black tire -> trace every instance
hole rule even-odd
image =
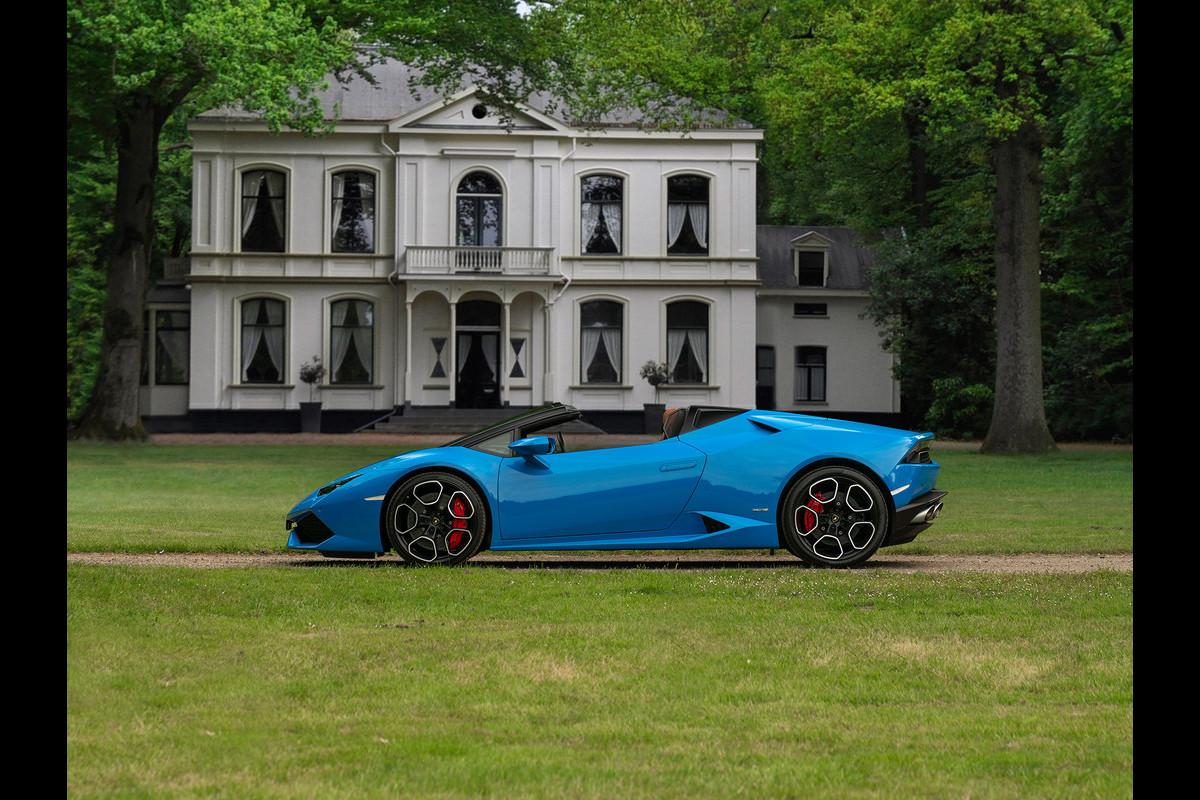
[[[384,525],[390,544],[405,561],[414,564],[435,564],[454,565],[464,563],[480,551],[488,531],[487,506],[475,487],[461,477],[447,473],[429,472],[415,475],[405,480],[392,495],[385,513]]]
[[[888,502],[876,483],[857,469],[836,466],[817,469],[802,476],[785,494],[779,523],[782,543],[795,555],[812,566],[849,567],[862,563],[874,554],[886,536],[889,517]]]

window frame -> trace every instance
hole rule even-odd
[[[828,394],[828,347],[824,345],[798,345],[794,347],[793,398],[794,402],[803,403],[820,403],[827,402]],[[821,358],[820,363],[801,363],[801,355],[806,351],[813,354],[819,354]],[[813,388],[814,384],[813,377],[819,371],[820,377],[820,396],[814,396]],[[807,388],[806,396],[801,396],[801,383],[800,379],[801,369],[807,373],[807,379],[804,384]]]
[[[324,362],[329,367],[325,383],[331,388],[359,388],[378,385],[378,350],[379,342],[378,309],[379,301],[375,297],[358,294],[335,295],[325,298],[326,321],[325,330],[325,351],[327,355]],[[371,326],[357,326],[358,329],[369,327],[370,356],[369,363],[364,364],[369,373],[367,381],[340,381],[336,378],[338,367],[335,363],[334,355],[335,339],[334,334],[336,305],[350,302],[366,303],[370,307],[371,319]],[[361,352],[359,357],[362,364]]]
[[[618,258],[624,256],[625,248],[628,187],[629,180],[627,175],[611,170],[599,170],[578,174],[578,195],[577,196],[579,228],[579,252],[581,256],[599,258]],[[590,240],[584,233],[584,218],[585,206],[603,202],[584,199],[584,183],[594,178],[610,178],[619,181],[619,200],[615,202],[609,201],[605,205],[616,206],[619,212],[617,237],[613,237],[606,218],[606,232],[616,248],[615,252],[595,251],[588,251]]]
[[[505,182],[501,176],[493,170],[480,166],[473,166],[461,172],[453,184],[454,189],[451,193],[451,213],[454,247],[469,247],[502,248],[507,238],[506,232],[507,216],[506,199],[508,194]],[[483,244],[479,243],[465,244],[461,241],[460,220],[460,198],[485,199],[495,197],[498,201],[497,242],[493,244]],[[499,192],[463,192],[461,187],[466,180],[476,174],[483,174],[496,181],[499,187]],[[475,240],[479,239],[478,232],[483,227],[478,225],[480,205],[476,204],[474,216],[476,223]]]
[[[664,299],[662,316],[666,357],[663,362],[667,364],[668,374],[668,386],[691,387],[712,385],[712,351],[714,312],[714,301],[708,298],[687,296]],[[700,343],[703,347],[703,360],[696,352],[697,343],[693,343],[686,332],[700,330],[696,325],[671,325],[671,309],[686,304],[692,304],[704,308],[705,318],[705,339]],[[702,372],[701,379],[697,381],[683,380],[676,380],[675,374],[679,367],[679,360],[682,356],[684,346],[688,347]],[[679,351],[672,365],[672,352],[675,346],[671,332],[675,330],[684,330],[684,338],[679,344]]]
[[[191,307],[187,305],[152,305],[145,308],[146,317],[144,331],[141,385],[150,387],[161,386],[185,386],[190,384]],[[160,330],[185,331],[186,349],[184,353],[183,376],[182,380],[161,381],[159,377],[159,357],[160,345],[158,335]],[[158,324],[158,317],[162,313],[187,315],[187,324],[183,327],[163,327]],[[167,348],[167,356],[173,360]]]
[[[603,295],[580,298],[576,304],[577,322],[575,327],[578,338],[578,344],[574,351],[578,354],[579,364],[577,373],[580,387],[607,387],[622,386],[627,374],[626,360],[628,318],[628,301],[618,297]],[[592,362],[587,360],[584,349],[587,344],[585,340],[584,308],[591,304],[610,304],[620,313],[620,323],[616,326],[587,326],[591,329],[602,330],[616,330],[619,338],[615,348],[617,352],[613,353],[608,345],[604,343],[605,351],[616,374],[613,381],[593,381],[588,379],[588,370]],[[597,348],[605,341],[602,333],[597,341]]]
[[[376,169],[357,164],[342,164],[328,170],[327,175],[328,203],[327,202],[329,229],[325,238],[330,253],[341,255],[373,255],[379,252],[379,206],[381,173]],[[347,174],[354,174],[371,178],[370,216],[370,243],[368,249],[340,249],[337,245],[338,234],[341,227],[340,214],[335,214],[335,205],[338,201],[336,186],[338,177]],[[366,204],[360,195],[358,202]]]
[[[664,175],[663,192],[663,220],[664,252],[668,258],[708,258],[713,251],[712,240],[714,214],[712,213],[714,176],[710,174],[693,170],[684,170]],[[688,199],[672,201],[672,182],[686,178],[702,179],[705,183],[704,202]],[[700,242],[692,220],[693,206],[701,206],[705,208],[704,231],[704,243]],[[674,226],[672,220],[672,206],[683,204],[688,205],[673,239],[671,231]],[[693,251],[689,250],[677,249],[679,240],[685,231],[691,231],[692,239],[701,249]]]
[[[235,362],[236,385],[243,386],[280,388],[289,386],[289,371],[291,334],[290,323],[292,317],[290,298],[276,294],[259,292],[236,298],[234,304],[235,345],[233,354]],[[246,380],[247,365],[243,352],[243,339],[246,326],[243,320],[243,311],[247,303],[263,300],[281,303],[282,309],[282,321],[278,327],[282,329],[282,338],[279,368],[280,378],[276,381],[266,382]]]
[[[237,252],[258,255],[281,254],[289,252],[290,232],[292,173],[286,167],[276,164],[248,164],[237,169],[236,176],[236,191],[237,197],[235,222]],[[282,228],[279,232],[280,245],[279,249],[267,249],[247,248],[246,237],[250,226],[255,225],[252,218],[249,227],[245,220],[245,206],[247,198],[245,183],[248,176],[256,172],[279,174],[283,180],[283,186],[279,198],[282,205]],[[257,219],[259,213],[256,207],[253,217]]]
[[[822,247],[808,247],[798,246],[793,248],[793,272],[799,287],[804,288],[823,288],[827,286],[829,277],[829,249]],[[820,255],[822,260],[821,268],[821,278],[819,283],[805,283],[801,277],[812,267],[805,267],[802,272],[801,254],[812,255]]]

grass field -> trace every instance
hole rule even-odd
[[[680,571],[397,567],[329,562],[309,567],[204,570],[67,564],[67,792],[71,797],[469,797],[1126,798],[1132,791],[1132,574],[1105,571],[1080,575],[900,574],[871,568],[844,572],[791,568]],[[283,513],[304,493],[327,479],[388,454],[347,448],[69,445],[68,450],[68,550],[281,550]],[[996,458],[962,451],[939,453],[950,501],[942,518],[910,548],[928,552],[1132,552],[1132,455],[1127,452]]]

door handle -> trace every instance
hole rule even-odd
[[[659,466],[659,472],[666,472],[684,470],[694,468],[697,464],[697,460],[687,460],[685,461],[678,461],[665,463]]]

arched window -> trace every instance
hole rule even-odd
[[[332,176],[332,232],[332,252],[375,253],[375,175],[369,172],[349,170],[336,173]]]
[[[611,175],[592,175],[581,178],[581,249],[583,254],[621,254],[623,183],[622,177]]]
[[[667,343],[668,355],[667,362],[671,383],[707,383],[708,373],[709,309],[707,304],[697,301],[679,301],[667,305]]]
[[[241,303],[241,381],[245,383],[278,384],[284,382],[285,344],[285,304],[280,300],[268,298],[249,298]]]
[[[456,242],[458,246],[489,247],[502,247],[503,190],[499,181],[493,174],[477,170],[465,176],[458,184],[456,198]]]
[[[623,304],[609,300],[595,300],[580,303],[581,384],[612,384],[620,382],[622,369]]]
[[[286,212],[286,176],[281,172],[271,170],[259,169],[242,172],[241,241],[241,250],[247,252],[285,252]]]
[[[700,175],[687,174],[667,177],[667,252],[671,255],[706,255],[708,251],[709,221],[709,178]]]
[[[331,302],[330,356],[331,384],[370,384],[373,380],[373,303],[365,300],[349,299]]]

